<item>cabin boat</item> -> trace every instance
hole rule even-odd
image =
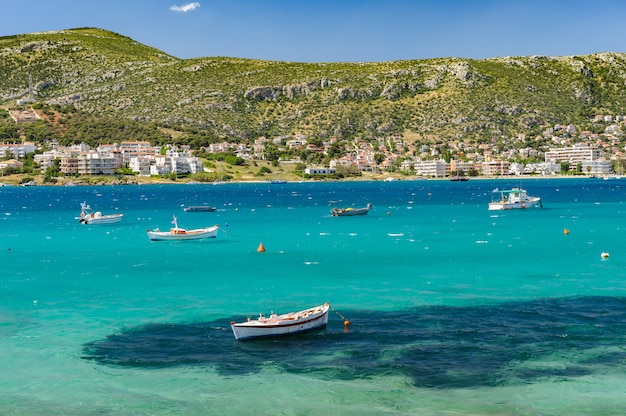
[[[542,207],[541,198],[536,196],[529,196],[526,190],[519,188],[513,188],[509,190],[499,190],[496,188],[491,192],[494,196],[493,200],[488,206],[488,210],[499,210],[520,209]]]
[[[219,225],[198,229],[192,229],[190,230],[178,227],[176,216],[174,216],[172,222],[174,226],[168,231],[160,231],[158,228],[154,230],[147,230],[147,235],[151,241],[178,240],[196,240],[210,238],[215,238],[219,229]]]
[[[83,224],[107,224],[116,223],[120,222],[124,215],[120,213],[112,214],[102,214],[101,212],[97,211],[94,212],[89,205],[84,202],[81,205],[81,210],[79,218],[79,222]]]

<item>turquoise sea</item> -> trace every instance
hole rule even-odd
[[[626,179],[474,179],[467,182],[412,180],[390,182],[270,183],[48,187],[0,187],[0,415],[603,415],[626,414]],[[237,343],[227,323],[263,313],[299,310],[329,301],[334,308],[326,330],[284,339]],[[145,229],[168,228],[175,214],[181,227],[192,228],[221,224],[217,239],[189,242],[149,242]],[[490,212],[491,190],[520,186],[543,198],[543,209]],[[77,219],[82,201],[105,213],[124,212],[124,221],[110,225],[81,225]],[[374,204],[368,216],[335,218],[328,213],[332,207],[362,206]],[[215,213],[184,213],[183,205],[216,205]],[[267,251],[256,252],[261,242]]]

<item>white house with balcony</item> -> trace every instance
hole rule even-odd
[[[421,176],[432,177],[436,178],[440,177],[444,177],[448,175],[450,171],[449,166],[443,159],[439,159],[435,160],[423,160],[417,161],[413,164],[416,175]]]

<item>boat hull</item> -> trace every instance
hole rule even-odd
[[[109,214],[111,215],[91,216],[86,216],[80,219],[81,223],[90,225],[103,224],[108,224],[119,223],[122,219],[124,215],[122,214]]]
[[[298,312],[281,315],[273,315],[268,318],[261,318],[240,323],[231,322],[231,328],[236,339],[241,341],[266,338],[282,337],[292,335],[300,334],[323,329],[327,326],[328,320],[329,304],[325,304],[314,308]]]
[[[176,229],[172,229],[168,231],[147,230],[147,235],[151,241],[174,241],[197,240],[211,238],[216,238],[219,227],[217,226],[201,229],[190,230]]]

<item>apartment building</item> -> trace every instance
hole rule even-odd
[[[591,161],[596,161],[602,159],[602,151],[599,149],[594,147],[590,147],[586,145],[574,145],[574,146],[565,148],[551,149],[545,153],[545,161],[553,163],[568,162],[572,165],[575,165],[580,162]]]

